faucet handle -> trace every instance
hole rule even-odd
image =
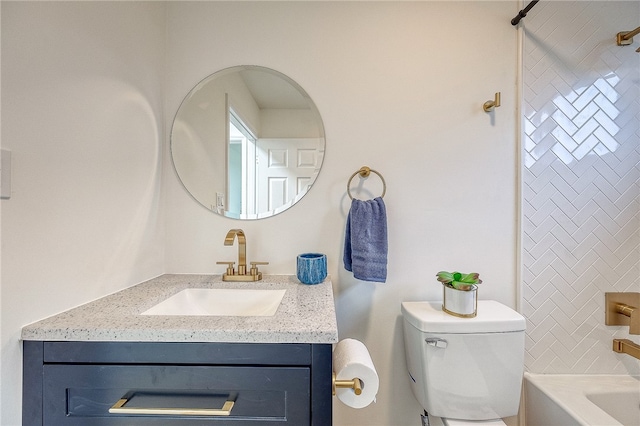
[[[226,275],[233,275],[235,274],[234,267],[235,262],[231,261],[218,261],[217,264],[225,264],[229,266],[227,266]]]
[[[640,292],[607,292],[605,295],[605,325],[629,325],[629,334],[636,335],[640,335]]]
[[[250,270],[250,274],[255,277],[256,276],[259,274],[261,275],[261,274],[258,270],[258,265],[267,265],[270,263],[268,262],[250,262],[251,267]]]
[[[640,307],[633,307],[627,306],[629,313],[630,322],[629,320],[629,334],[636,335],[640,335]]]

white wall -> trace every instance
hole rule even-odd
[[[377,404],[357,411],[335,402],[335,425],[419,425],[420,408],[410,390],[405,367],[400,306],[402,300],[440,299],[440,290],[434,274],[443,268],[479,272],[484,279],[480,297],[496,299],[515,307],[516,289],[517,142],[516,137],[516,31],[508,22],[517,12],[517,2],[449,2],[217,3],[169,3],[167,17],[166,132],[183,96],[209,73],[234,65],[253,64],[269,67],[288,75],[310,93],[324,120],[327,147],[323,168],[312,190],[300,203],[281,215],[260,221],[240,222],[216,216],[194,202],[181,186],[168,159],[165,166],[167,234],[167,272],[223,272],[217,260],[234,260],[238,249],[222,246],[227,229],[241,226],[247,234],[249,260],[269,261],[265,273],[295,273],[295,255],[305,251],[326,252],[334,285],[340,338],[353,337],[366,342],[382,379]],[[364,164],[381,172],[386,179],[389,234],[389,272],[387,284],[357,282],[341,265],[345,218],[350,204],[345,189],[349,176]],[[482,104],[501,90],[503,105],[490,115],[482,111]],[[379,183],[373,176],[363,186],[378,195]]]
[[[2,345],[1,372],[2,400],[0,422],[3,426],[19,425],[21,416],[21,348],[19,340],[21,326],[163,273],[163,223],[160,201],[163,126],[162,87],[164,36],[164,7],[163,3],[2,2],[2,146],[13,153],[13,190],[11,200],[2,200],[1,319]]]
[[[440,269],[476,270],[484,277],[480,297],[497,299],[513,306],[516,298],[517,150],[515,115],[516,32],[508,22],[518,10],[518,2],[427,2],[175,3],[115,3],[2,2],[1,144],[14,152],[13,195],[1,202],[0,381],[0,424],[12,426],[20,423],[21,352],[18,339],[21,326],[165,272],[221,272],[215,261],[235,258],[236,251],[221,244],[227,229],[241,225],[248,234],[250,260],[268,260],[267,273],[293,273],[295,254],[308,250],[327,252],[336,296],[340,336],[359,338],[367,344],[378,367],[382,386],[377,405],[354,411],[336,403],[335,425],[418,425],[419,407],[410,392],[404,366],[399,305],[401,301],[440,298],[434,275]],[[291,76],[311,95],[323,116],[327,138],[325,165],[312,191],[293,209],[273,218],[249,223],[217,217],[195,203],[182,188],[166,155],[168,130],[180,101],[193,85],[212,72],[241,63],[268,66]],[[390,245],[388,283],[376,284],[356,281],[341,267],[344,223],[349,204],[344,190],[348,177],[364,163],[380,171],[387,181]],[[532,60],[545,51],[552,69],[574,54],[564,38],[552,38],[594,27],[571,18],[575,3],[540,2],[525,20],[530,36],[559,47],[532,51]],[[610,44],[609,33],[636,27],[637,8],[621,18],[608,15],[618,7],[633,8],[633,3],[625,2],[596,15],[599,25],[589,39],[601,47]],[[553,337],[566,318],[537,323],[546,310],[525,306],[531,326],[549,325],[536,335]],[[530,332],[529,360],[537,371],[559,371],[563,366],[543,352],[533,354]],[[590,59],[576,65],[578,81],[599,60],[581,39],[575,46]],[[607,56],[605,62],[633,68],[640,56],[617,49],[624,59]],[[480,105],[501,90],[503,106],[490,115],[481,111]],[[381,190],[374,176],[363,184],[374,196]],[[561,24],[550,40],[537,31],[548,30],[560,20]],[[581,19],[593,13],[592,2],[582,2]],[[624,358],[614,368],[638,367]],[[585,326],[599,319],[588,315]],[[161,184],[166,203],[160,201]]]

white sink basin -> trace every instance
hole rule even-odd
[[[141,315],[170,315],[193,316],[273,316],[281,302],[286,290],[248,289],[212,289],[190,288],[181,291],[147,310]]]

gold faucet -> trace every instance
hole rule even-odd
[[[224,246],[232,246],[234,242],[235,237],[237,236],[238,242],[238,275],[246,275],[246,238],[243,230],[239,229],[231,229],[227,234],[224,241]]]
[[[631,356],[640,360],[640,345],[636,344],[628,339],[613,339],[613,351],[619,353],[625,353]]]
[[[231,229],[228,232],[224,240],[224,246],[232,246],[237,235],[238,243],[238,267],[236,272],[234,266],[235,262],[218,261],[217,264],[228,264],[227,269],[222,278],[225,281],[257,281],[262,279],[262,272],[258,271],[258,265],[265,265],[269,262],[250,262],[251,266],[248,274],[247,272],[246,255],[246,237],[242,229]]]

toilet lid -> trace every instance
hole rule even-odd
[[[460,334],[469,333],[490,333],[524,331],[526,326],[524,317],[512,309],[496,301],[490,300],[478,300],[477,305],[477,316],[472,318],[463,318],[454,316],[442,311],[442,302],[402,302],[402,312],[405,319],[416,328],[423,332]]]

